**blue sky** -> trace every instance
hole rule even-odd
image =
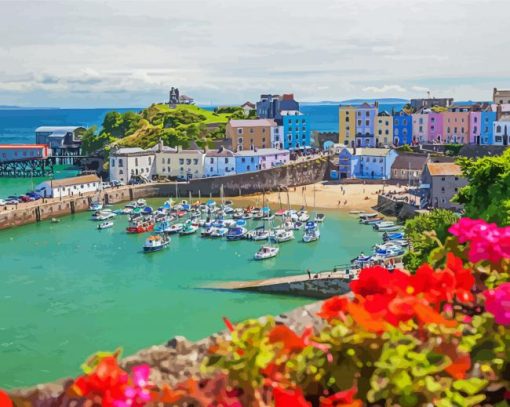
[[[255,100],[260,93],[294,92],[299,101],[339,100],[353,98],[398,97],[404,98],[424,96],[428,90],[436,97],[451,96],[459,100],[490,100],[493,87],[510,88],[510,55],[507,50],[510,0],[349,0],[274,0],[90,1],[12,1],[0,0],[0,105],[80,107],[107,107],[142,106],[165,100],[170,86],[177,86],[201,103],[224,104]]]

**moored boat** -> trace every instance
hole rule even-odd
[[[144,244],[143,249],[144,253],[150,253],[159,251],[167,247],[170,243],[170,238],[164,235],[158,235],[160,234],[156,235],[152,235],[147,238]]]
[[[93,214],[91,218],[92,220],[97,221],[104,221],[115,217],[116,215],[112,210],[108,209],[103,209],[105,210],[98,211]]]
[[[305,227],[305,231],[302,239],[304,243],[308,243],[319,240],[320,236],[320,232],[318,227],[316,223],[312,221],[310,221],[306,223]]]
[[[97,229],[100,230],[110,228],[114,226],[114,222],[112,221],[106,221],[97,225]]]
[[[193,234],[198,230],[198,226],[195,225],[191,222],[189,221],[185,223],[182,229],[179,233],[181,235],[189,235]]]
[[[248,232],[247,234],[247,238],[255,241],[266,240],[269,238],[270,234],[269,230],[265,229],[264,226],[262,226]]]
[[[399,225],[394,225],[390,226],[386,226],[380,227],[377,229],[375,229],[379,232],[395,232],[401,230],[402,227]]]
[[[282,243],[290,241],[294,239],[295,238],[293,230],[279,229],[275,229],[271,235],[270,236],[270,240],[274,241],[278,243]]]
[[[221,238],[227,235],[229,229],[224,227],[213,227],[211,232],[210,235],[211,238]]]
[[[103,209],[103,204],[101,202],[97,201],[92,201],[89,207],[89,211],[101,211],[99,210]]]
[[[226,236],[227,240],[232,241],[240,240],[245,238],[247,233],[247,229],[243,227],[235,227],[228,229]]]
[[[170,225],[167,233],[171,234],[180,233],[184,226],[182,223],[176,223],[171,225]]]
[[[324,222],[325,218],[325,214],[319,213],[315,216],[315,222],[319,222],[320,223]]]

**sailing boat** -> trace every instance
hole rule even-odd
[[[268,244],[261,246],[258,251],[254,254],[254,259],[257,260],[263,260],[272,258],[277,256],[279,252],[279,248],[278,246],[271,243],[272,239],[268,237]]]
[[[308,243],[319,240],[320,236],[319,224],[317,222],[313,221],[307,221],[305,225],[305,232],[302,238],[303,242]],[[315,211],[316,202],[315,199],[315,184],[314,186],[314,213]],[[316,215],[315,218],[317,217]]]

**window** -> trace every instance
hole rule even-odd
[[[135,158],[135,166],[138,166],[138,158]]]
[[[365,117],[369,117],[370,115],[369,111],[367,111],[365,115],[367,116]]]
[[[210,162],[211,164],[214,163],[214,159],[212,158],[210,158]]]
[[[243,133],[243,129],[242,128],[238,128],[237,130],[237,134],[240,135],[244,134]]]
[[[441,187],[441,192],[444,193],[445,193],[445,187]]]
[[[443,177],[442,176],[441,181],[445,181],[445,177]]]
[[[123,170],[121,168],[119,171],[120,176],[121,175],[123,174]]]
[[[121,158],[119,158],[119,163],[118,163],[121,168],[123,165],[123,159]]]
[[[170,164],[171,163],[171,159],[169,158],[167,158],[167,164]]]
[[[151,162],[152,158],[150,157],[148,157],[148,164],[151,165]]]
[[[357,121],[358,126],[361,126],[362,121],[360,120]]]
[[[115,159],[112,159],[111,162],[111,166],[114,167],[115,167]]]
[[[241,158],[241,162],[244,163],[245,163],[245,158],[243,158],[245,157]]]
[[[193,159],[193,163],[194,165],[198,165],[198,159]]]
[[[501,132],[501,127],[499,124],[496,128],[497,133],[498,132]]]
[[[225,164],[228,164],[229,160],[229,158],[225,158]]]
[[[254,129],[252,128],[250,128],[249,131],[252,135],[254,133]]]
[[[183,165],[184,164],[184,160],[185,159],[181,158],[179,160],[179,165]]]
[[[365,123],[366,126],[369,126],[370,122],[369,120],[366,120]]]

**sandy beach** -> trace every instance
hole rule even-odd
[[[373,207],[377,204],[377,193],[383,189],[383,184],[328,184],[324,182],[308,185],[304,187],[289,188],[288,197],[286,192],[272,192],[265,195],[266,201],[272,204],[278,204],[281,202],[284,207],[288,204],[288,199],[291,206],[306,206],[309,208],[314,208],[314,194],[315,196],[315,207],[325,209],[338,209],[348,211],[352,210],[371,211]],[[404,186],[385,185],[384,191],[404,191]],[[249,197],[262,200],[262,194],[259,194]]]

